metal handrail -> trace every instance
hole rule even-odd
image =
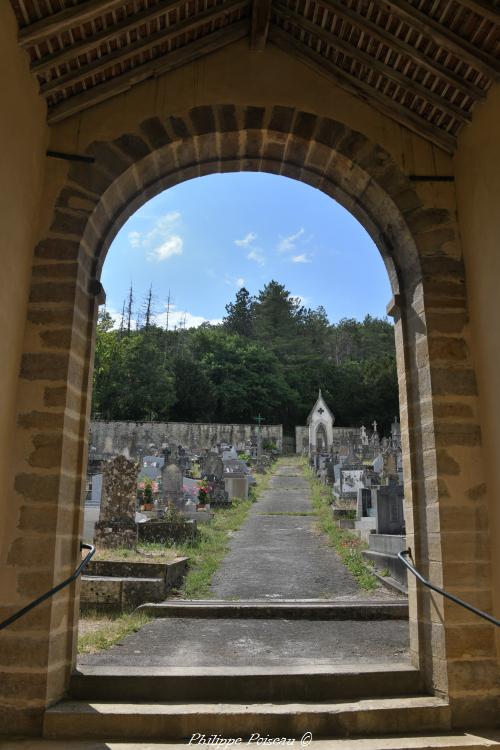
[[[89,552],[72,575],[18,611],[2,622],[0,624],[0,630],[5,628],[54,595],[62,589],[76,580],[86,567],[95,553],[96,549],[94,545],[80,542],[80,550],[87,549]]]
[[[433,584],[422,575],[406,558],[408,557],[412,558],[411,548],[398,553],[398,558],[405,566],[422,584],[446,598],[461,606],[475,614],[487,620],[496,626],[500,628],[500,621],[491,615],[471,605],[459,598]]]

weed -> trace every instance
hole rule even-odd
[[[346,568],[353,574],[359,584],[363,589],[370,590],[377,588],[379,584],[372,571],[371,567],[362,556],[362,550],[368,546],[354,534],[338,527],[331,513],[330,505],[331,497],[328,489],[323,486],[314,476],[308,466],[306,472],[310,482],[312,501],[319,515],[319,526],[328,536],[331,544],[341,559]]]
[[[104,615],[100,613],[85,612],[80,615],[78,646],[78,653],[92,653],[107,649],[131,633],[136,632],[152,618],[141,612],[125,613],[113,615]]]

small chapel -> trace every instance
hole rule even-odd
[[[342,444],[359,440],[360,432],[359,428],[334,428],[335,416],[325,401],[320,387],[317,399],[308,416],[306,426],[296,426],[296,452],[300,454],[329,453]]]

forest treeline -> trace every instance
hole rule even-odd
[[[282,423],[287,431],[305,422],[320,386],[339,426],[369,425],[375,418],[385,433],[398,411],[398,400],[393,325],[386,320],[368,316],[361,322],[349,318],[331,325],[323,308],[310,309],[304,306],[276,281],[271,281],[254,298],[244,287],[237,292],[235,300],[226,306],[226,316],[220,325],[204,324],[197,328],[168,330],[156,324],[151,311],[151,294],[138,326],[131,326],[133,312],[131,302],[122,316],[119,328],[106,310],[100,312],[97,329],[92,412],[95,419],[146,421],[251,422],[260,414],[269,423]]]

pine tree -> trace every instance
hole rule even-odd
[[[228,315],[223,320],[224,326],[228,331],[239,334],[246,337],[251,337],[253,333],[253,316],[255,300],[246,288],[242,287],[236,294],[235,302],[227,304],[225,308]]]

